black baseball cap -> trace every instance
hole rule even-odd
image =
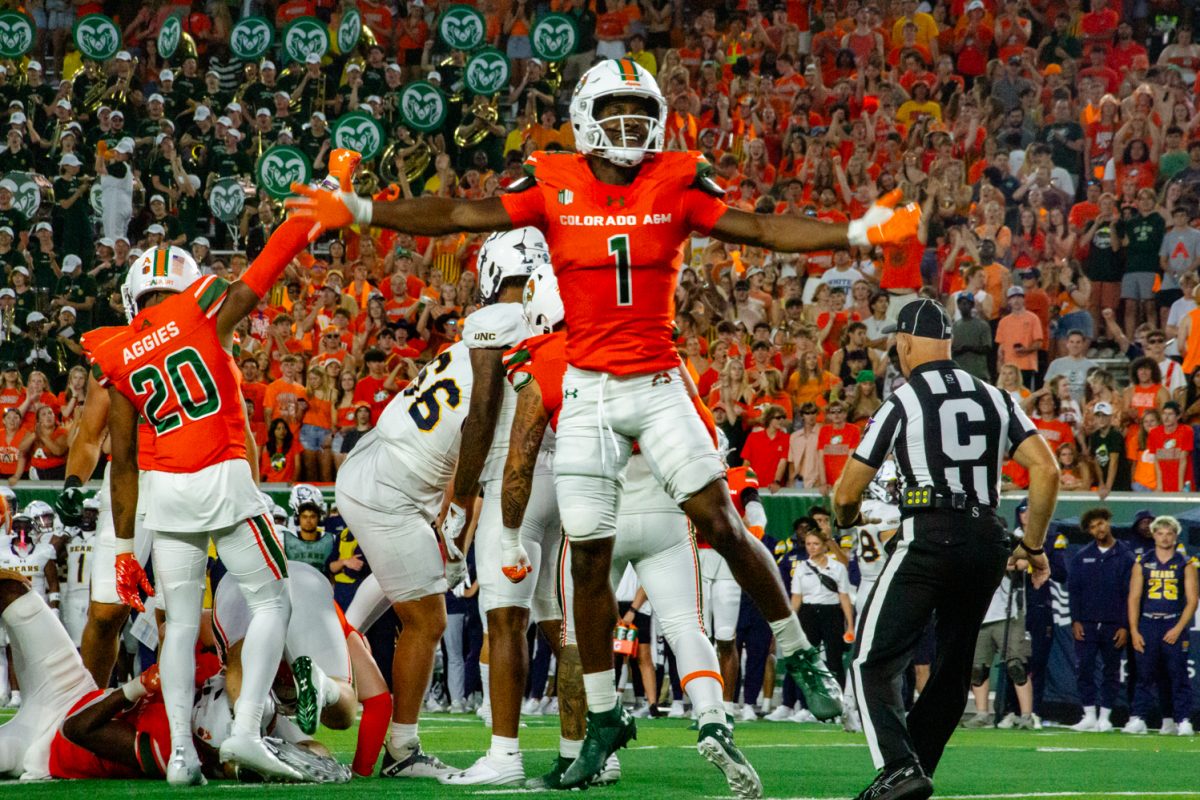
[[[942,305],[934,300],[923,298],[907,304],[900,310],[896,324],[884,331],[888,333],[906,333],[917,337],[948,341],[952,335],[951,323]]]

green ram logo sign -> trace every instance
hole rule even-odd
[[[214,215],[218,219],[227,224],[236,224],[243,210],[245,202],[245,190],[235,177],[225,177],[215,182],[210,192],[208,203]]]
[[[544,61],[553,62],[563,60],[574,53],[579,41],[578,26],[572,17],[562,14],[553,13],[540,17],[531,30],[531,48],[535,56]]]
[[[10,172],[3,176],[3,180],[12,181],[17,187],[13,194],[13,205],[24,215],[27,220],[33,220],[34,216],[40,207],[41,195],[39,187],[30,173],[24,172]]]
[[[383,125],[370,114],[362,111],[355,111],[343,115],[335,121],[331,134],[333,146],[337,148],[347,148],[359,152],[365,161],[375,158],[383,148],[385,136]]]
[[[494,48],[485,48],[470,59],[465,68],[465,84],[470,91],[477,95],[493,96],[508,86],[511,75],[511,65],[506,55]]]
[[[447,113],[447,106],[445,98],[440,89],[425,81],[417,81],[406,85],[400,96],[400,111],[403,122],[409,127],[420,132],[430,132],[438,130],[444,123]]]
[[[14,11],[4,11],[0,16],[0,58],[15,59],[23,57],[30,49],[34,40],[34,30],[32,20],[24,14]]]
[[[284,29],[282,41],[284,54],[288,60],[303,64],[310,55],[324,56],[329,49],[330,42],[328,29],[315,17],[300,17],[292,22]]]
[[[230,39],[231,52],[240,60],[258,60],[267,52],[273,43],[274,35],[273,25],[266,19],[262,17],[249,17],[241,20],[232,28]]]
[[[73,40],[84,57],[98,61],[105,61],[114,57],[121,48],[121,33],[114,21],[108,16],[101,14],[90,14],[80,19],[75,23],[73,31]]]
[[[469,51],[479,47],[484,41],[486,25],[483,15],[471,6],[456,4],[448,7],[438,20],[437,27],[438,34],[443,43],[453,49]]]
[[[157,40],[158,54],[165,59],[173,58],[182,38],[182,20],[178,14],[173,14],[165,20],[160,30]]]
[[[336,31],[336,49],[341,54],[348,54],[358,45],[362,31],[362,20],[360,12],[354,8],[350,8],[343,13]]]
[[[256,167],[257,184],[274,199],[281,199],[292,194],[290,187],[292,183],[309,183],[312,179],[312,166],[306,154],[293,146],[275,146],[266,151],[260,158]]]

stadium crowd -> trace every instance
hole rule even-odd
[[[922,296],[943,301],[954,317],[953,353],[963,369],[1004,389],[1025,407],[1057,454],[1067,491],[1186,492],[1194,486],[1200,383],[1200,151],[1192,4],[1095,0],[847,0],[816,2],[625,0],[480,0],[488,41],[511,58],[512,84],[491,99],[464,89],[465,54],[437,40],[440,0],[246,3],[280,25],[308,15],[333,23],[356,4],[370,33],[355,51],[279,67],[270,58],[242,63],[230,52],[229,31],[241,15],[225,3],[39,2],[27,5],[38,27],[37,51],[0,72],[6,145],[0,152],[0,403],[0,477],[59,481],[89,383],[79,336],[93,328],[125,323],[119,286],[130,263],[147,248],[166,243],[188,248],[205,273],[236,279],[283,218],[282,205],[255,184],[257,160],[273,145],[294,144],[320,171],[331,148],[331,126],[344,112],[365,111],[384,125],[388,146],[366,165],[360,192],[480,198],[503,192],[535,149],[573,149],[566,107],[576,77],[598,57],[630,58],[654,74],[668,102],[666,149],[702,150],[732,205],[761,214],[794,214],[845,223],[893,188],[925,209],[919,240],[902,246],[789,255],[691,237],[676,295],[679,351],[731,447],[729,462],[751,467],[764,491],[803,487],[828,493],[874,411],[903,378],[888,351],[890,324],[903,304]],[[237,361],[263,483],[331,483],[344,457],[424,363],[454,342],[479,300],[475,258],[484,235],[425,238],[358,228],[321,241],[292,267],[239,330]],[[337,514],[315,504],[280,511],[289,559],[306,561],[329,575],[344,607],[370,569]],[[477,585],[469,579],[449,593],[445,692],[431,690],[430,706],[465,712],[479,684]],[[791,682],[772,712],[771,630],[745,601],[738,628],[745,718],[807,719]],[[795,561],[841,556],[826,512],[817,507],[771,543],[790,586]],[[85,62],[68,35],[74,16],[103,11],[119,21],[124,48],[105,63]],[[529,28],[545,10],[567,14],[578,24],[580,48],[562,63],[546,64],[531,54]],[[451,98],[443,130],[421,134],[401,122],[399,93],[420,78]],[[213,185],[234,177],[245,187],[245,211],[227,224],[209,206]],[[157,53],[157,31],[179,9],[192,46],[165,60]],[[548,710],[549,651],[539,643],[525,711]],[[41,206],[28,218],[15,204],[21,186],[13,173],[35,175]],[[654,672],[648,640],[627,672],[639,688]],[[843,675],[839,631],[821,634],[834,674]],[[1016,463],[1005,469],[1006,488],[1018,492],[1028,481]],[[1111,648],[1104,651],[1106,707],[1115,692]],[[634,623],[636,585],[618,592]],[[672,716],[684,709],[676,675]],[[384,633],[377,658],[390,665]],[[831,603],[851,593],[846,579]]]

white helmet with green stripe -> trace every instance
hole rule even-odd
[[[140,300],[146,294],[156,291],[164,291],[174,293],[182,292],[202,277],[199,269],[192,255],[182,248],[174,246],[154,246],[138,257],[129,269],[122,287],[122,300],[127,317],[131,322],[140,310]]]
[[[577,83],[569,105],[569,114],[574,132],[576,148],[581,153],[598,155],[619,166],[635,166],[647,155],[663,151],[667,105],[658,84],[649,72],[631,59],[603,60],[589,69]],[[611,100],[633,100],[637,108],[605,111]]]

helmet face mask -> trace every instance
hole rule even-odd
[[[90,498],[84,501],[81,515],[80,530],[89,532],[96,531],[98,524],[100,509],[99,501],[92,498]]]
[[[200,270],[191,254],[182,248],[171,246],[156,246],[143,253],[131,266],[121,289],[122,301],[128,321],[132,321],[142,309],[141,302],[145,295],[158,291],[180,293],[201,278]]]
[[[551,265],[547,264],[533,271],[526,285],[523,298],[523,311],[527,323],[535,334],[549,334],[566,318],[564,308],[556,278]]]
[[[577,83],[570,105],[570,116],[575,135],[577,149],[580,153],[597,155],[618,166],[629,167],[639,165],[649,155],[663,151],[667,106],[657,84],[646,70],[630,60],[623,59],[618,61],[608,60],[593,66]]]

